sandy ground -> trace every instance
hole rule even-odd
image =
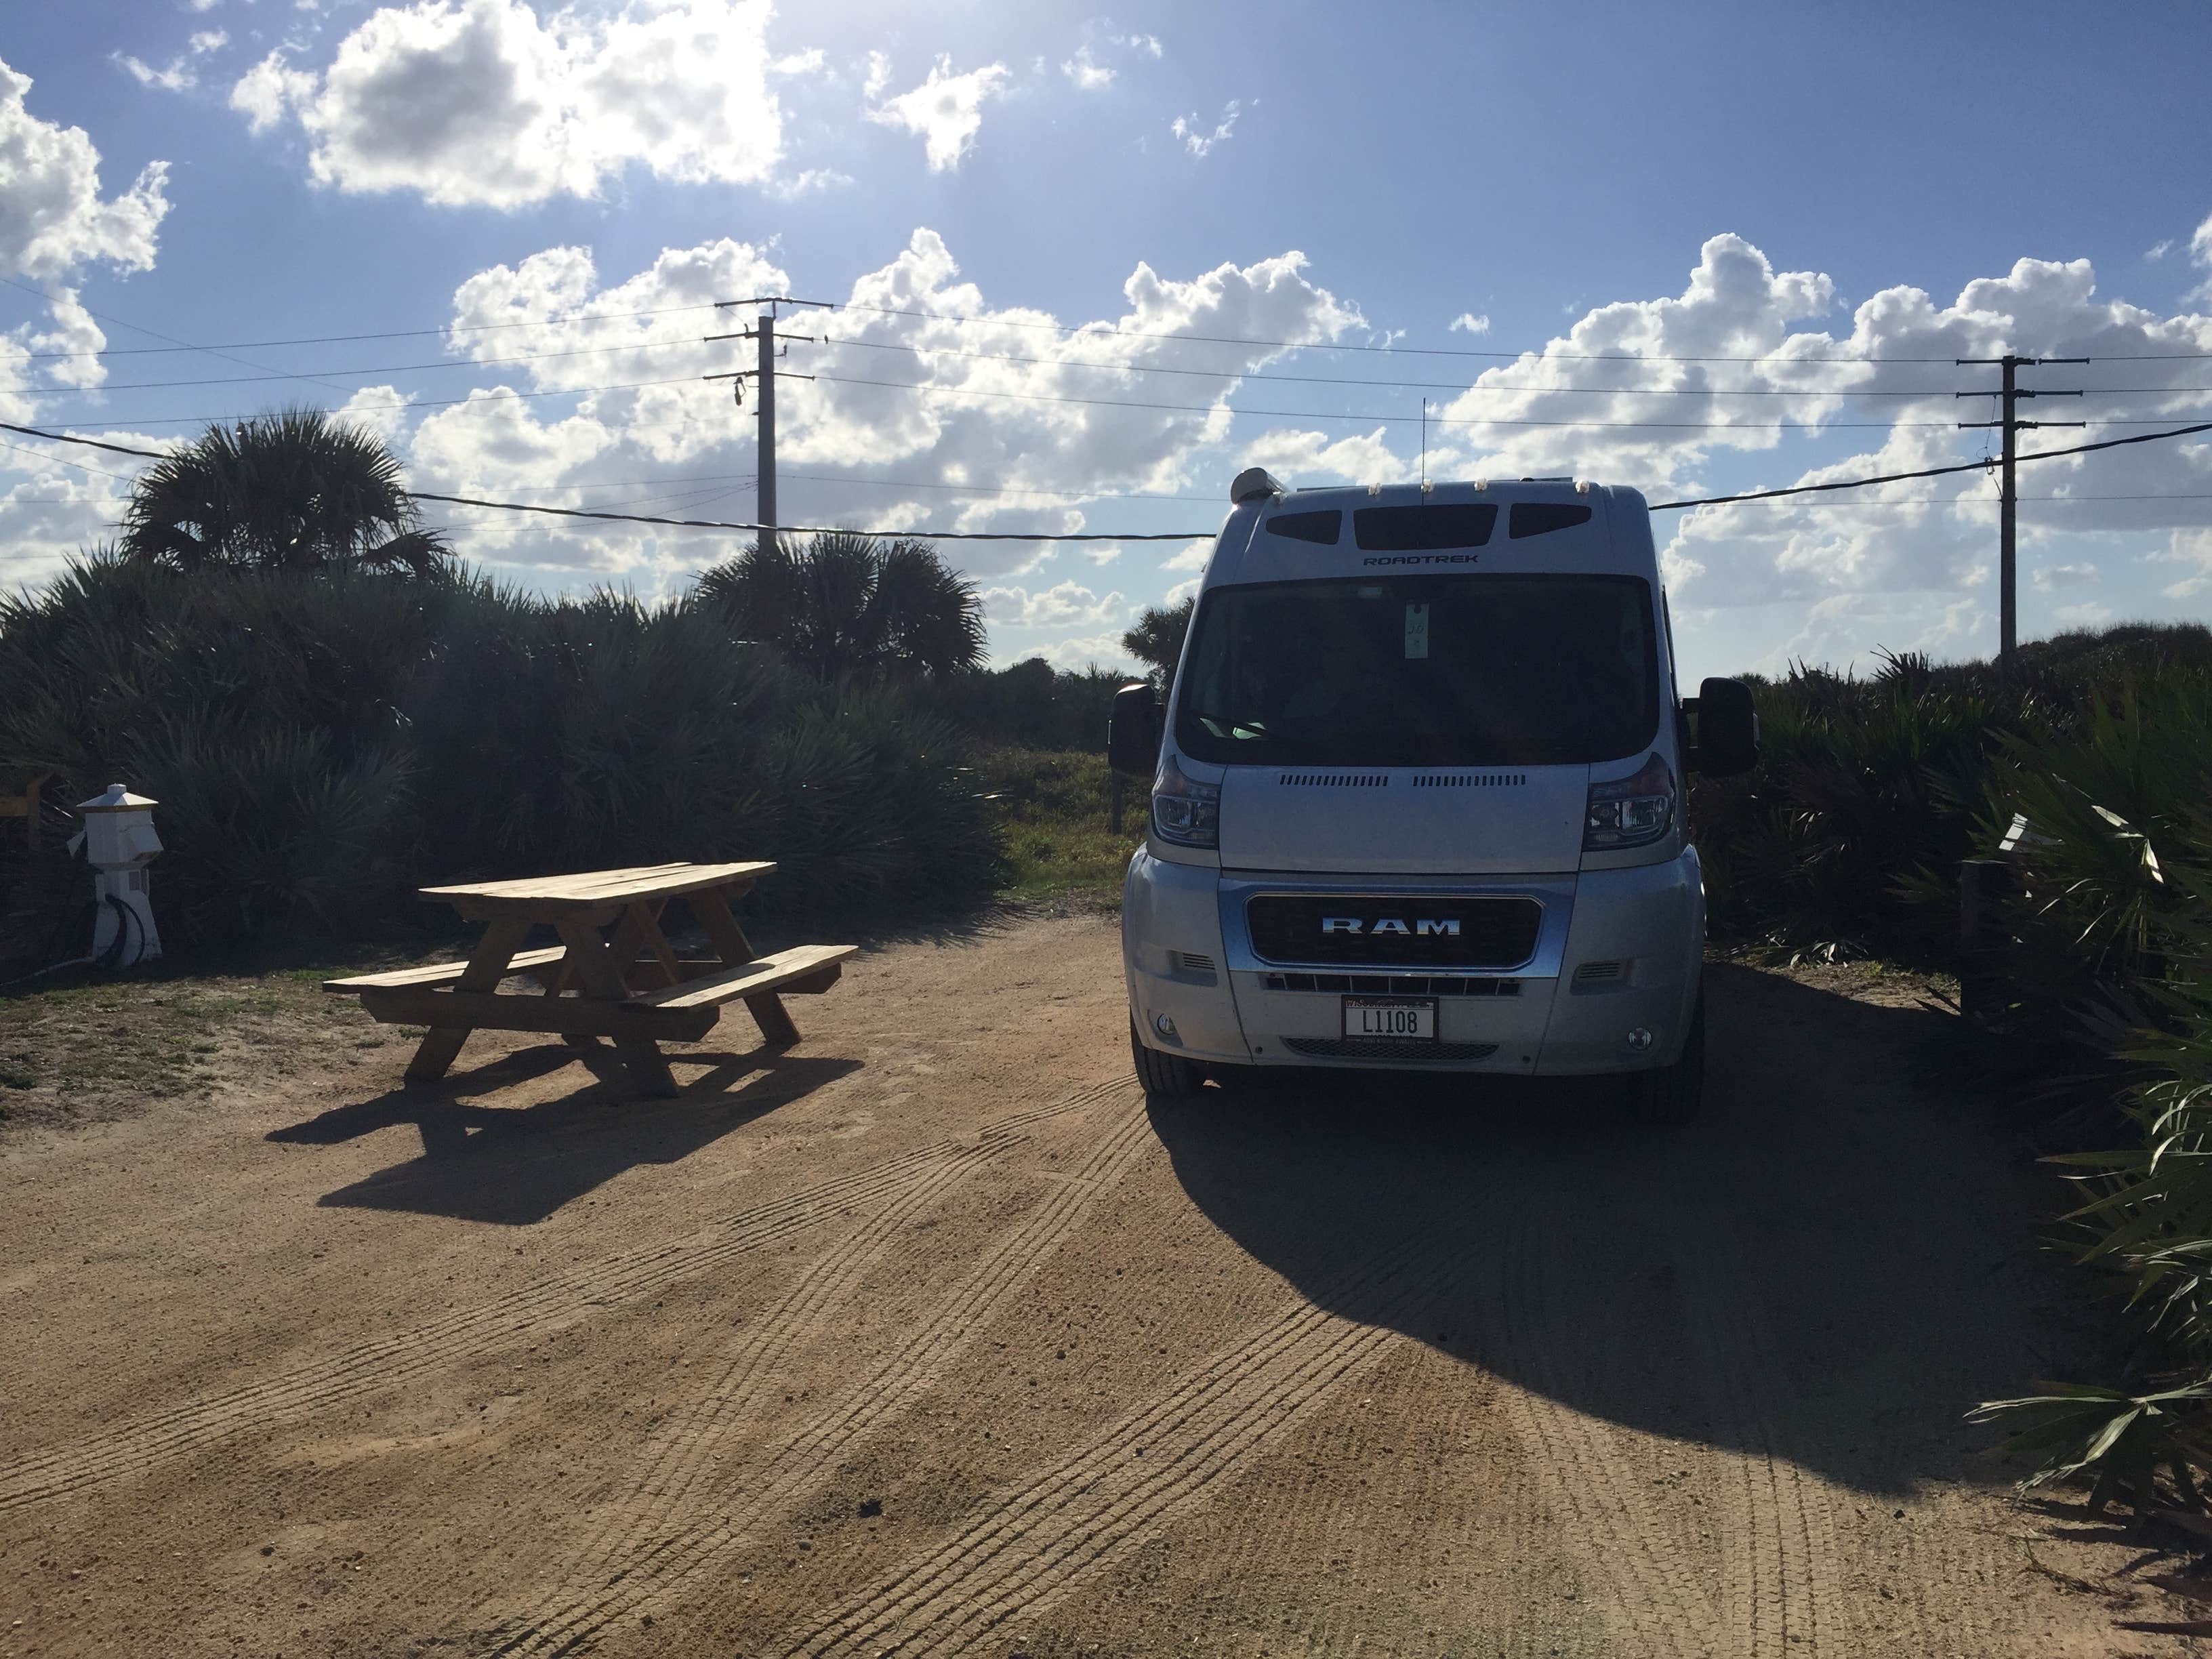
[[[828,996],[794,1002],[804,1044],[763,1060],[741,1011],[677,1063],[684,1099],[625,1102],[558,1045],[476,1038],[447,1088],[411,1092],[349,1004],[258,1050],[285,1060],[115,1120],[16,1129],[0,1146],[0,1652],[99,1655],[795,1655],[2058,1656],[2190,1652],[2185,1641],[2118,1627],[2204,1612],[2136,1577],[2146,1558],[2109,1524],[2013,1499],[1959,1414],[2051,1360],[2063,1292],[2033,1244],[2042,1190],[1974,1109],[1911,1081],[1941,1016],[1893,981],[1712,969],[1710,1107],[1690,1131],[1637,1132],[1589,1089],[1378,1079],[1148,1106],[1131,1080],[1113,924],[1063,917],[869,953]]]

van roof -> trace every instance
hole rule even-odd
[[[1656,581],[1659,574],[1647,503],[1639,491],[1564,477],[1302,489],[1252,495],[1232,508],[1206,571],[1202,585],[1341,577],[1390,569],[1634,574]],[[1589,509],[1585,513],[1543,513],[1524,529],[1520,507],[1530,503]],[[1439,514],[1435,520],[1407,509],[1495,507],[1497,513]],[[1364,531],[1360,520],[1375,508],[1395,509],[1368,518]]]

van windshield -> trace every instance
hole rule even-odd
[[[1632,575],[1409,574],[1220,587],[1201,599],[1177,697],[1176,744],[1200,761],[1275,765],[1463,766],[1583,763],[1628,757],[1655,740],[1660,698],[1650,584]]]

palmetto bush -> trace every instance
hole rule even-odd
[[[1858,678],[1800,666],[1782,678],[1753,682],[1763,736],[1760,765],[1741,778],[1692,778],[1689,807],[1706,871],[1715,931],[1723,938],[1793,951],[1881,954],[1933,965],[1948,963],[1956,922],[1956,866],[1960,858],[1993,852],[2016,805],[1998,810],[1994,785],[2018,787],[2021,765],[2048,747],[2075,741],[2133,686],[2154,699],[2164,686],[2199,686],[2212,678],[2212,634],[2201,628],[2131,626],[2095,635],[2080,632],[2022,647],[2018,671],[2004,678],[1988,662],[1936,666],[1917,657],[1890,657],[1877,672]]]
[[[802,538],[774,538],[702,574],[696,597],[744,638],[769,643],[790,662],[824,682],[897,683],[943,678],[980,668],[987,653],[981,601],[972,581],[944,563],[930,544],[908,538],[878,538],[849,532],[827,532]]]
[[[2008,678],[1984,663],[1939,667],[1906,657],[1863,679],[1802,669],[1756,687],[1765,745],[1758,770],[1741,779],[1693,780],[1692,807],[1718,932],[1780,949],[1878,951],[1939,965],[1951,961],[1960,858],[1996,854],[2008,837],[2017,891],[2004,908],[1997,960],[2012,1008],[2004,1042],[1984,1057],[2020,1079],[2025,1099],[2088,1101],[2066,1121],[2112,1132],[2105,1150],[2060,1157],[2081,1191],[2060,1238],[2112,1290],[2118,1323],[2110,1373],[2097,1382],[2048,1383],[2035,1395],[1988,1403],[1976,1415],[2008,1428],[2008,1450],[2037,1461],[2029,1481],[2085,1478],[2094,1501],[2197,1502],[2212,1464],[2212,638],[2203,629],[2136,627],[2039,642]]]
[[[301,408],[209,427],[199,439],[158,460],[135,480],[124,524],[123,550],[131,556],[182,571],[366,569],[429,576],[447,568],[448,554],[442,535],[424,527],[397,458],[374,434],[319,410]]]
[[[649,606],[617,594],[549,602],[452,572],[419,579],[356,569],[186,574],[117,554],[88,556],[40,592],[0,600],[0,772],[54,771],[82,795],[125,779],[162,802],[156,817],[167,846],[155,886],[164,921],[185,938],[306,923],[343,931],[416,915],[409,890],[439,881],[681,859],[768,858],[781,866],[762,896],[776,905],[892,897],[902,908],[964,899],[990,888],[999,866],[994,834],[956,731],[893,690],[857,696],[792,670],[771,649],[737,638],[716,609],[689,599]]]

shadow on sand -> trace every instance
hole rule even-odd
[[[430,1086],[406,1085],[269,1133],[272,1141],[330,1146],[400,1125],[413,1124],[422,1135],[422,1153],[325,1195],[322,1206],[407,1212],[517,1226],[536,1224],[624,1171],[641,1164],[672,1163],[858,1067],[857,1060],[792,1056],[763,1050],[742,1054],[680,1050],[670,1053],[683,1087],[674,1100],[637,1099],[611,1049],[575,1048],[556,1042],[524,1048]],[[479,1106],[458,1099],[542,1076],[579,1061],[591,1068],[594,1080],[566,1096],[523,1107]]]
[[[1972,1453],[1988,1437],[1960,1424],[1962,1411],[2043,1372],[2033,1306],[2045,1275],[2022,1177],[1974,1106],[1912,1085],[1916,1048],[1942,1033],[1948,1016],[1928,1009],[1873,1006],[1772,975],[1718,965],[1709,969],[1710,1058],[1705,1116],[1682,1130],[1639,1129],[1617,1110],[1617,1091],[1595,1082],[1342,1075],[1244,1095],[1209,1088],[1188,1101],[1155,1103],[1154,1126],[1190,1199],[1241,1246],[1316,1303],[1351,1320],[1393,1327],[1577,1413],[1654,1432],[1789,1460],[1868,1492],[1902,1492],[1921,1478],[1998,1480],[2003,1474]]]

